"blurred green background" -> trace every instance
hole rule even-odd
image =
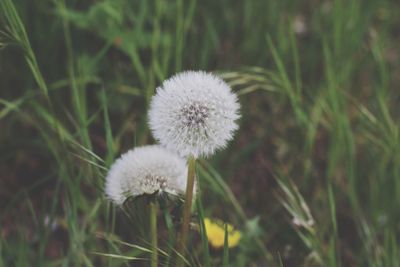
[[[146,247],[146,230],[141,228],[147,212],[138,206],[131,221],[119,208],[113,207],[104,197],[103,184],[107,169],[116,157],[134,146],[154,143],[146,124],[147,107],[156,87],[165,79],[182,70],[207,70],[221,75],[239,96],[242,108],[240,129],[227,149],[199,163],[198,174],[202,192],[200,198],[206,216],[218,218],[231,223],[243,232],[243,238],[239,246],[229,251],[229,266],[400,266],[400,133],[399,129],[400,77],[400,2],[384,0],[310,0],[185,1],[71,0],[0,0],[0,200],[0,266],[147,266],[147,262],[133,260],[129,257],[149,258],[142,250],[128,244],[137,244]],[[213,249],[206,254],[195,232],[190,257],[193,266],[222,265],[222,251]],[[166,249],[168,219],[160,220],[160,243]],[[162,263],[173,267],[167,256]]]

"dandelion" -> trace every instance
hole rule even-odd
[[[152,99],[149,114],[149,124],[155,138],[166,148],[176,152],[182,156],[188,157],[188,169],[186,193],[181,233],[177,253],[184,257],[184,249],[188,234],[194,182],[196,158],[213,154],[217,150],[226,146],[227,142],[233,138],[233,134],[238,127],[236,121],[239,117],[239,105],[237,97],[223,80],[209,73],[198,71],[188,71],[176,75],[166,81],[157,89],[156,94]],[[177,267],[183,266],[182,258],[178,258]]]
[[[121,205],[128,197],[135,197],[140,195],[166,192],[175,195],[184,194],[186,186],[187,167],[185,161],[177,155],[157,145],[138,147],[128,151],[119,158],[112,166],[106,178],[106,195],[117,204]]]
[[[185,161],[177,155],[158,145],[152,145],[135,148],[122,155],[112,166],[106,178],[106,185],[105,190],[108,197],[117,204],[122,205],[127,198],[143,195],[153,195],[159,193],[166,192],[175,195],[185,193],[187,168]],[[151,267],[158,267],[157,215],[158,209],[157,203],[153,199],[150,203],[150,216],[151,254]]]
[[[188,71],[176,75],[164,82],[161,87],[157,88],[156,94],[152,99],[149,114],[149,123],[154,136],[162,145],[171,150],[175,151],[182,156],[192,156],[196,158],[200,156],[207,156],[212,154],[218,149],[225,147],[228,141],[231,140],[235,131],[238,127],[236,121],[239,117],[239,106],[237,97],[223,80],[209,73],[198,71]]]
[[[234,247],[238,245],[242,235],[240,231],[234,229],[234,227],[230,224],[226,224],[219,220],[212,220],[208,218],[205,218],[204,221],[205,228],[207,235],[208,240],[212,247],[217,248],[221,248],[224,246],[225,238],[225,229],[224,225],[226,225],[227,229],[228,237],[228,247],[230,248]]]

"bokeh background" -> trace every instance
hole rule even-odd
[[[400,109],[400,2],[393,0],[297,0],[197,1],[129,0],[42,0],[36,1],[0,0],[0,211],[0,266],[147,266],[147,262],[133,260],[128,257],[148,257],[143,251],[126,243],[146,246],[145,209],[138,204],[132,219],[105,199],[103,191],[104,178],[115,157],[135,146],[154,143],[146,123],[147,107],[156,87],[165,79],[182,70],[211,70],[225,79],[239,96],[242,108],[239,130],[227,149],[210,158],[201,160],[198,169],[202,205],[206,216],[223,220],[236,226],[244,234],[240,245],[230,250],[230,266],[400,266]],[[204,250],[194,230],[191,257],[193,266],[204,266]],[[210,248],[211,266],[222,266],[222,250]],[[167,224],[160,213],[160,241],[163,247],[168,239]]]

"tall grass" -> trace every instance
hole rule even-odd
[[[400,6],[396,1],[338,0],[318,3],[285,1],[147,1],[107,0],[94,2],[57,0],[38,2],[2,0],[0,4],[1,37],[0,66],[0,133],[1,213],[0,266],[148,266],[151,249],[144,202],[120,210],[109,204],[103,193],[104,176],[115,157],[130,147],[153,142],[146,125],[146,110],[156,87],[173,73],[187,69],[202,69],[218,72],[240,96],[243,116],[237,140],[215,158],[199,162],[200,199],[196,200],[196,225],[186,262],[193,266],[251,266],[267,262],[272,266],[399,266],[400,142],[397,78],[399,74],[397,25]],[[217,250],[208,245],[203,217],[218,217],[231,222],[242,230],[243,236],[239,247]],[[174,248],[177,218],[166,206],[159,215],[159,258],[161,266],[175,266]],[[296,26],[301,23],[305,26],[300,32]]]

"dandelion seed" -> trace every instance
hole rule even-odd
[[[149,113],[149,124],[155,138],[164,146],[168,149],[175,151],[182,156],[192,156],[196,157],[211,155],[218,149],[225,147],[228,141],[231,140],[235,131],[238,127],[236,121],[239,117],[239,106],[237,97],[223,80],[211,74],[199,71],[189,71],[178,74],[167,80],[158,88],[155,96],[153,97]]]
[[[307,26],[305,20],[305,19],[302,15],[299,15],[295,16],[292,26],[293,28],[293,30],[296,34],[301,35],[307,32]]]
[[[293,217],[292,222],[295,226],[309,228],[309,227],[313,227],[315,223],[315,221],[311,218],[310,218],[307,220],[297,217]]]
[[[175,195],[184,194],[186,187],[186,183],[187,167],[185,161],[177,155],[157,145],[153,145],[134,148],[121,156],[111,167],[106,179],[106,188],[105,186],[106,195],[117,204],[122,204],[129,197],[134,197],[145,194],[151,194],[165,192]]]

